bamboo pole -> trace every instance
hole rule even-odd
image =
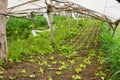
[[[5,62],[3,63],[7,63],[7,46],[6,33],[6,16],[0,15],[0,58]],[[5,13],[7,13],[7,0],[1,0],[0,3],[0,12]]]

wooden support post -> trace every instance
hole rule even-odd
[[[112,36],[116,35],[115,34],[115,32],[118,26],[119,22],[117,24],[116,22],[114,29],[113,27],[113,32]]]
[[[53,10],[52,6],[53,4],[52,0],[50,0],[50,4],[51,4],[49,7],[50,14],[49,12],[50,16],[49,20],[50,18],[50,25],[51,37],[51,45],[54,49],[54,35],[53,22]]]
[[[7,46],[6,33],[6,16],[0,15],[0,58],[5,62],[3,63],[7,63]],[[6,15],[7,11],[7,0],[1,0],[0,3],[0,11],[1,13],[5,13]]]
[[[108,31],[111,31],[109,30],[113,29],[113,27],[111,23],[109,23],[109,27]]]
[[[119,22],[118,22],[114,24],[116,25],[114,26],[113,27],[112,23],[109,23],[110,29],[109,27],[109,32],[112,28],[113,33],[112,34],[113,37],[115,34],[115,32],[119,24]]]
[[[76,28],[78,28],[79,21],[78,16],[78,12],[76,15]]]
[[[30,12],[32,13],[29,15],[31,15],[32,23],[32,29],[33,31],[35,26],[34,23],[34,12]]]
[[[68,33],[70,33],[70,13],[68,11]]]

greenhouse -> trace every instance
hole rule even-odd
[[[62,0],[1,0],[0,3],[0,80],[120,80],[120,35],[120,24],[119,26],[120,20],[120,0]]]

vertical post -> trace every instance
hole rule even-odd
[[[78,28],[79,19],[78,18],[78,12],[76,15],[76,28]]]
[[[70,13],[68,11],[68,33],[70,33]]]
[[[50,9],[49,7],[50,11],[50,24],[51,36],[51,44],[54,49],[54,35],[53,22],[53,10],[52,6],[53,4],[52,0],[50,0]]]
[[[31,15],[32,23],[32,29],[33,31],[35,26],[34,23],[34,12],[30,12],[32,13],[29,15]]]
[[[114,27],[112,36],[114,37],[115,33],[116,30],[119,24],[119,23],[118,21],[115,25],[115,27]]]
[[[112,28],[113,30],[113,27],[111,23],[107,23],[109,24],[109,28],[108,30],[109,32]]]
[[[6,33],[6,16],[0,15],[0,58],[5,62],[3,63],[7,63],[7,46]],[[7,13],[7,0],[0,0],[0,13]]]

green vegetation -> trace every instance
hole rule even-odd
[[[120,33],[120,29],[119,26],[114,37],[112,37],[112,33],[108,31],[108,26],[105,22],[102,29],[101,37],[102,47],[103,54],[104,52],[105,59],[107,62],[109,66],[111,72],[108,73],[112,73],[110,75],[110,80],[119,80],[120,78],[120,35],[119,37]]]
[[[85,70],[88,66],[89,65],[93,63],[90,61],[96,57],[100,58],[99,62],[102,64],[101,55],[103,54],[97,55],[96,53],[100,52],[96,50],[99,38],[99,34],[100,28],[102,22],[98,20],[94,20],[88,19],[84,21],[80,21],[78,30],[76,27],[76,21],[72,19],[71,20],[71,29],[69,34],[68,31],[68,26],[67,17],[63,16],[64,17],[54,16],[54,20],[55,40],[55,49],[52,48],[50,44],[50,31],[46,32],[38,33],[37,37],[33,37],[32,32],[32,26],[31,21],[23,19],[10,18],[7,23],[7,29],[8,49],[8,58],[9,62],[21,62],[22,60],[26,60],[30,63],[36,63],[36,61],[38,66],[39,66],[39,70],[38,70],[40,74],[44,74],[46,72],[46,68],[53,69],[52,66],[57,66],[55,73],[55,75],[59,76],[65,73],[63,72],[72,68],[71,67],[73,68],[74,73],[71,77],[71,79],[76,80],[81,80],[82,76],[81,78],[80,74],[84,68]],[[107,24],[105,22],[103,25],[102,32],[100,36],[102,53],[104,53],[105,60],[109,66],[111,70],[110,75],[111,75],[110,80],[119,80],[120,76],[120,49],[120,36],[119,38],[120,32],[120,27],[116,33],[115,37],[113,39],[111,32],[108,32]],[[66,60],[67,61],[57,61],[55,56],[52,56],[45,60],[37,62],[33,57],[33,55],[40,54],[50,54],[55,52],[58,51],[61,56],[65,56]],[[35,19],[35,30],[45,30],[49,29],[47,22],[45,18],[41,16],[36,16]],[[100,69],[96,74],[95,72],[95,76],[103,76],[100,78],[105,78],[106,74],[103,72],[101,66]],[[19,72],[24,75],[25,77],[27,73],[26,69],[23,69]],[[27,75],[31,78],[35,78],[37,76],[34,74]],[[38,61],[42,57],[41,56],[37,56]],[[81,57],[81,54],[86,54],[85,57]],[[11,76],[8,78],[13,79],[16,77]],[[52,80],[52,77],[48,77],[48,80]],[[67,41],[69,42],[67,43],[65,42],[66,39],[71,39]],[[1,79],[4,76],[0,76]],[[2,64],[0,60],[0,65]],[[79,66],[74,66],[77,64]],[[45,69],[44,66],[46,67]]]
[[[11,62],[15,61],[19,62],[28,56],[33,55],[35,54],[33,53],[38,53],[42,54],[46,53],[50,53],[54,52],[54,49],[51,47],[50,42],[50,31],[41,33],[38,33],[37,37],[33,37],[31,30],[32,29],[31,25],[32,25],[31,21],[23,19],[11,18],[10,18],[7,23],[7,31],[8,47],[8,58],[10,59],[7,59]],[[55,36],[55,50],[58,50],[59,49],[61,44],[63,44],[64,40],[66,37],[73,36],[75,34],[76,28],[74,25],[76,24],[76,21],[72,19],[71,20],[72,24],[71,22],[71,30],[69,35],[68,32],[68,27],[67,27],[68,25],[67,18],[63,16],[64,17],[61,17],[55,16],[54,19]],[[35,16],[35,30],[44,30],[48,29],[48,26],[45,18],[41,16],[37,16],[36,18]]]

